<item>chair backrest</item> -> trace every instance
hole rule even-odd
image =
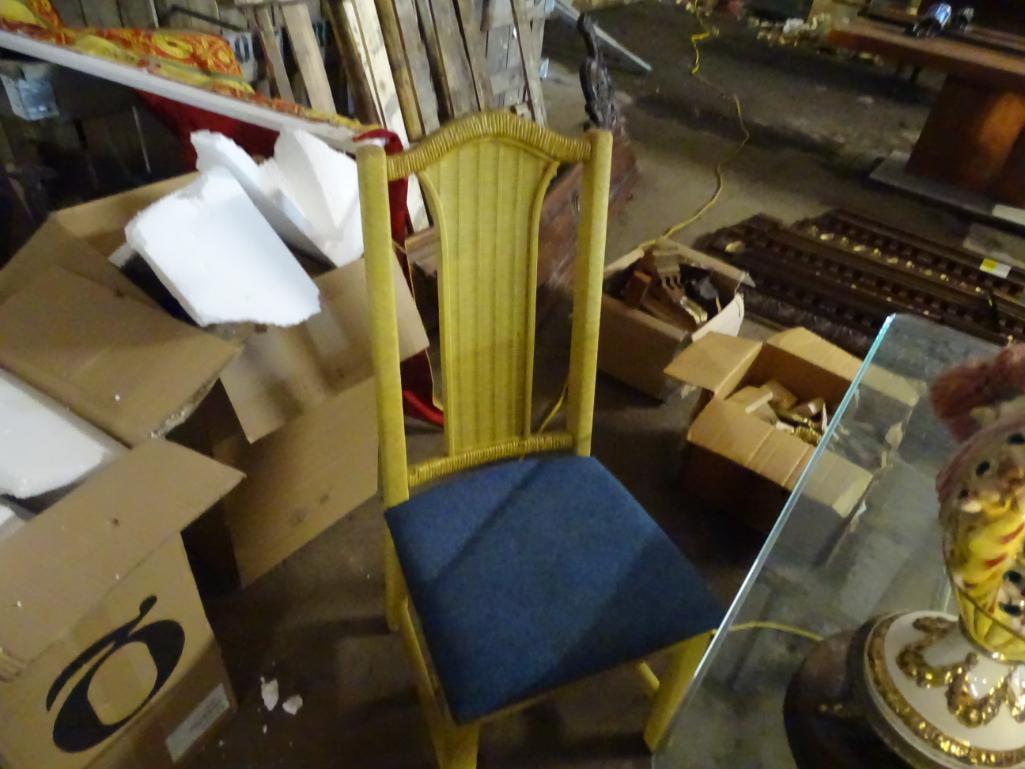
[[[407,500],[410,486],[478,464],[538,451],[569,450],[588,455],[590,449],[612,140],[608,131],[590,131],[581,138],[566,137],[506,112],[486,112],[454,120],[405,153],[389,156],[377,145],[362,146],[357,153],[381,439],[381,474],[386,506]],[[386,183],[413,174],[417,174],[440,237],[439,284],[440,330],[447,456],[407,467],[393,279],[394,261]],[[578,244],[576,256],[566,431],[540,434],[532,433],[532,392],[539,223],[544,195],[560,163],[583,163]]]

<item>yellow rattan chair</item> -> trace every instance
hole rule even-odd
[[[379,146],[361,147],[358,160],[380,429],[380,468],[389,534],[385,545],[386,612],[389,628],[401,630],[441,769],[473,769],[481,723],[528,705],[557,689],[617,665],[634,664],[654,699],[643,737],[653,751],[661,740],[722,613],[696,572],[630,494],[590,456],[599,320],[612,139],[607,131],[590,131],[581,138],[567,138],[506,112],[491,112],[455,120],[404,154],[387,157]],[[407,459],[400,379],[387,182],[416,173],[440,234],[439,296],[447,455],[410,466]],[[544,194],[560,163],[583,163],[566,420],[565,430],[535,434],[532,429],[532,393],[538,228]],[[660,681],[642,659],[665,648],[671,650],[668,671]],[[453,475],[411,498],[409,489]]]

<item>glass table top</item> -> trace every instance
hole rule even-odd
[[[790,769],[794,767],[783,725],[783,703],[786,687],[813,644],[799,635],[746,626],[753,622],[781,623],[824,636],[855,628],[878,614],[913,608],[953,608],[943,570],[934,477],[953,452],[955,444],[932,413],[926,389],[936,375],[953,364],[996,351],[993,345],[914,316],[892,316],[885,324],[819,446],[731,606],[721,631],[713,640],[662,747],[654,759],[655,769]],[[829,483],[830,463],[821,459],[828,451],[843,456],[872,472],[873,479],[861,504],[845,519],[801,493],[811,483]]]

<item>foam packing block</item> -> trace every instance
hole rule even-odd
[[[196,181],[149,206],[130,221],[125,230],[127,242],[144,258],[168,290],[174,295],[195,322],[202,326],[219,323],[250,322],[292,327],[314,315],[320,310],[318,289],[229,170],[215,168],[202,173]]]
[[[123,446],[58,403],[6,371],[0,370],[0,494],[22,499],[33,497],[73,484],[124,452]]]

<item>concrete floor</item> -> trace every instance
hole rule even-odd
[[[432,766],[429,743],[399,639],[387,633],[381,613],[382,579],[379,550],[384,524],[378,504],[359,508],[249,589],[209,603],[209,613],[240,699],[240,714],[190,766],[208,769],[244,769]],[[742,92],[754,140],[727,169],[727,185],[717,205],[680,237],[689,242],[698,234],[762,211],[790,220],[842,204],[957,237],[965,228],[954,216],[865,183],[861,166],[868,156],[911,141],[925,114],[931,86],[911,87],[894,80],[891,73],[802,52],[763,49],[735,25],[725,38],[707,46],[701,73]],[[615,72],[642,176],[631,204],[609,227],[608,254],[611,259],[695,211],[715,189],[714,164],[732,149],[739,133],[729,118],[732,105],[686,74],[692,23],[678,7],[644,5],[602,14],[599,21],[654,62],[657,71],[646,81]],[[598,383],[594,453],[627,485],[699,568],[719,597],[728,603],[760,546],[760,536],[721,513],[696,507],[677,483],[681,438],[693,402],[677,398],[657,404],[604,377]],[[616,671],[486,729],[481,737],[481,768],[594,767],[628,769],[651,766],[640,737],[646,701],[634,675]],[[546,51],[557,57],[545,89],[552,125],[574,131],[584,117],[575,71],[580,44],[551,22]],[[565,340],[565,317],[555,312],[540,331],[542,363],[537,366],[542,397],[558,390],[562,369],[546,362]],[[300,692],[306,704],[296,717],[263,711],[259,694],[259,676],[278,678],[283,698]]]

